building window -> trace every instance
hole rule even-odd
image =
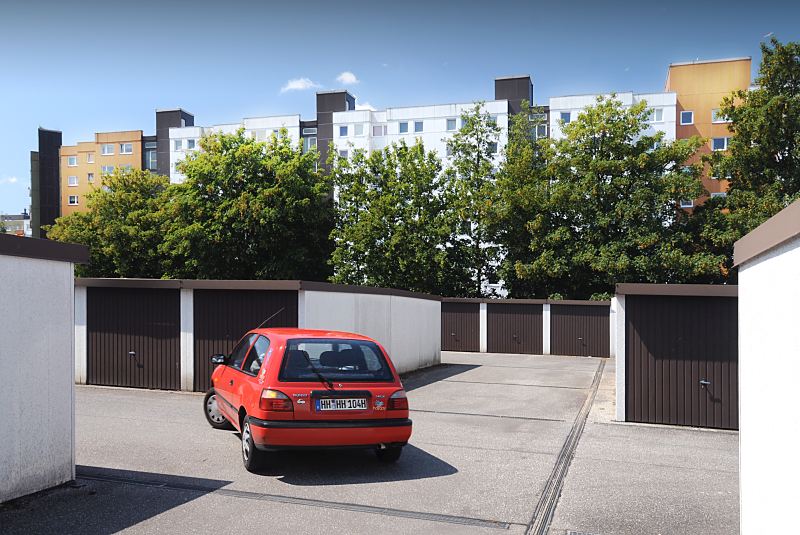
[[[461,121],[461,128],[463,128],[467,126],[468,120],[464,118],[462,118]]]
[[[447,119],[446,126],[446,130],[448,131],[452,131],[456,130],[456,120],[457,119],[453,118],[451,119]]]
[[[188,139],[187,142],[187,150],[190,150],[195,149],[196,142],[195,139]]]
[[[157,150],[148,150],[146,153],[146,165],[147,169],[152,170],[157,170]]]
[[[712,109],[711,115],[712,123],[725,123],[729,122],[727,118],[723,115],[721,114],[719,109]]]
[[[104,174],[112,174],[114,171],[114,166],[112,165],[103,165],[105,166],[101,166],[101,173]]]
[[[114,145],[112,144],[102,144],[101,147],[101,154],[104,155],[113,155],[114,153]]]
[[[302,129],[302,134],[305,135],[316,135],[317,133],[317,128],[313,127],[307,127]]]
[[[356,123],[354,127],[354,132],[355,136],[363,136],[364,132],[364,125],[361,123]]]
[[[681,111],[680,116],[680,124],[683,125],[692,125],[694,121],[693,120],[693,111]]]
[[[94,181],[94,173],[88,173],[87,175],[87,179],[88,183],[93,183]]]
[[[380,136],[384,135],[384,126],[382,125],[374,125],[372,128],[372,135],[378,137],[376,136]]]
[[[497,123],[497,116],[493,115],[490,115],[488,119],[488,122],[493,125],[496,125]]]
[[[719,138],[712,138],[712,151],[722,151],[727,150],[728,146],[729,138],[727,137],[723,137]]]
[[[408,133],[408,122],[400,122],[399,125],[399,133],[403,134],[404,133]]]
[[[73,167],[77,166],[77,156],[68,156],[67,160],[67,164],[69,167]]]
[[[74,206],[78,205],[78,195],[70,195],[68,198],[68,203],[70,206]]]
[[[348,126],[340,126],[339,129],[339,136],[342,137],[347,137],[348,135]]]
[[[317,145],[317,136],[312,136],[303,138],[303,151],[304,153],[308,152],[313,149],[316,149]]]
[[[133,152],[131,143],[121,143],[120,146],[120,154],[132,154]]]
[[[414,131],[415,133],[419,133],[423,132],[423,121],[415,121],[414,124]]]
[[[533,131],[534,139],[547,138],[547,130],[548,126],[545,122],[537,125]]]
[[[448,143],[446,146],[446,155],[447,157],[451,157],[452,155],[452,148],[450,144]]]
[[[560,118],[563,123],[566,124],[570,123],[571,119],[571,112],[560,112]]]
[[[71,186],[77,186],[78,184],[78,177],[76,176],[68,176],[68,185]]]
[[[497,142],[490,142],[488,145],[489,150],[490,154],[497,154],[498,150],[498,146]]]
[[[650,122],[663,122],[663,108],[654,108],[649,110],[648,119],[646,119]]]
[[[724,192],[714,192],[710,194],[711,198],[726,197],[728,193]]]
[[[349,155],[348,150],[340,150],[339,152],[339,156],[342,158],[347,159]]]
[[[681,200],[680,203],[680,207],[683,208],[691,208],[694,206],[694,202],[691,200]]]
[[[147,149],[157,149],[157,142],[151,142],[146,142],[143,146]]]
[[[182,150],[182,140],[179,139],[174,141],[174,150],[177,151]]]
[[[94,163],[95,159],[95,157],[94,153],[87,153],[87,163]]]

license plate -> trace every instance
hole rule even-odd
[[[364,398],[324,398],[316,400],[316,411],[323,411],[354,410],[365,410],[367,407],[367,400]]]

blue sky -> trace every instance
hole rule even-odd
[[[36,149],[37,126],[63,130],[65,144],[91,139],[96,131],[139,129],[153,135],[155,108],[182,107],[195,114],[197,125],[233,122],[251,116],[300,113],[304,118],[314,118],[314,89],[349,88],[359,102],[378,107],[492,99],[495,76],[532,74],[537,103],[546,103],[549,96],[612,91],[661,91],[669,62],[751,55],[757,69],[760,42],[771,32],[783,41],[800,40],[800,4],[786,1],[729,2],[674,0],[670,2],[560,1],[444,1],[268,2],[177,0],[115,2],[87,0],[77,2],[28,0],[23,2],[3,2],[0,8],[0,212],[18,213],[29,204],[29,151]],[[315,87],[281,91],[290,80],[308,78]],[[336,81],[342,72],[352,73],[356,80]]]

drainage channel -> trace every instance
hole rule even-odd
[[[601,361],[595,374],[590,389],[589,394],[583,404],[560,451],[553,469],[546,483],[535,509],[531,520],[526,531],[526,535],[545,535],[548,531],[562,490],[565,477],[583,431],[590,410],[596,396],[605,365],[605,361]]]
[[[178,491],[200,492],[206,494],[215,494],[244,499],[256,500],[295,505],[307,506],[412,519],[416,520],[509,530],[510,524],[505,522],[458,516],[405,510],[340,502],[336,502],[246,491],[191,484],[174,483],[152,479],[140,480],[135,478],[113,477],[78,473],[77,478],[81,480],[86,480],[143,486]]]

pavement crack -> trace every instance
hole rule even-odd
[[[511,419],[535,421],[558,422],[566,422],[566,420],[560,419],[555,419],[539,417],[526,417],[518,416],[496,415],[474,413],[470,413],[450,411],[439,411],[420,409],[411,409],[410,412],[428,413],[435,414],[442,414],[462,416],[484,417],[489,418]]]
[[[547,388],[568,389],[577,390],[586,390],[590,387],[579,387],[555,385],[534,384],[526,383],[498,382],[475,381],[451,379],[445,379],[441,381],[444,382],[477,384],[491,385],[510,386],[519,386],[528,387]]]

